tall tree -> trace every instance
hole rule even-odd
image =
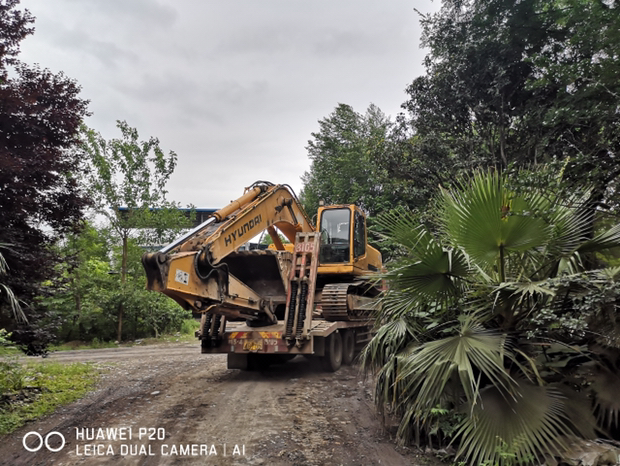
[[[312,165],[302,178],[304,185],[301,196],[304,206],[311,215],[315,213],[320,199],[329,204],[356,203],[371,215],[393,208],[396,202],[420,203],[425,198],[420,189],[415,187],[415,181],[408,169],[411,165],[403,162],[411,156],[409,139],[410,135],[404,125],[396,124],[375,105],[370,105],[364,114],[357,113],[350,105],[339,104],[330,115],[319,121],[319,131],[311,134],[313,138],[308,142],[307,150]]]
[[[3,252],[11,274],[2,278],[24,304],[25,311],[31,315],[30,324],[35,321],[31,304],[41,282],[54,274],[54,257],[48,247],[53,238],[66,233],[75,227],[82,217],[82,210],[87,203],[87,197],[79,187],[75,176],[80,164],[78,155],[70,149],[77,144],[80,124],[87,113],[87,101],[79,98],[80,87],[61,73],[55,74],[48,70],[26,65],[18,60],[20,42],[34,31],[34,18],[27,10],[18,10],[19,0],[0,0],[0,216],[2,223],[0,242],[11,246]],[[11,313],[7,311],[5,300],[0,305],[0,326],[10,325]],[[13,338],[26,337],[25,329],[13,331]]]
[[[431,50],[425,61],[427,73],[416,79],[408,89],[410,99],[403,105],[411,114],[411,123],[425,147],[426,163],[442,160],[447,170],[452,172],[490,165],[505,167],[512,163],[522,166],[571,157],[565,174],[581,182],[585,180],[604,189],[616,180],[620,172],[616,162],[620,138],[616,113],[620,100],[620,70],[618,66],[618,36],[620,9],[617,3],[588,0],[526,0],[519,2],[500,0],[444,0],[440,13],[423,17],[423,44]]]
[[[115,337],[114,313],[106,312],[114,296],[117,284],[110,272],[110,260],[112,256],[110,236],[106,229],[96,229],[87,222],[79,232],[68,235],[63,241],[59,241],[55,246],[62,261],[57,265],[58,275],[56,279],[45,282],[43,292],[38,301],[40,306],[46,309],[49,318],[60,323],[56,335],[60,341],[82,340],[90,340],[95,337],[108,340]]]
[[[537,1],[507,2],[500,0],[475,0],[464,2],[445,0],[440,12],[422,19],[423,32],[422,43],[431,49],[425,60],[426,74],[416,79],[407,90],[411,98],[404,106],[412,113],[414,126],[419,134],[443,141],[449,150],[428,155],[453,156],[461,167],[466,168],[480,164],[506,166],[512,159],[521,157],[537,145],[538,132],[523,134],[523,117],[535,95],[526,85],[534,67],[524,58],[540,50],[545,44],[548,30],[555,22],[553,16],[537,14]],[[514,140],[519,134],[530,140]]]
[[[544,139],[546,153],[557,158],[571,158],[566,170],[567,175],[577,180],[585,180],[595,187],[595,197],[604,200],[609,206],[618,207],[617,185],[620,174],[620,165],[617,160],[620,153],[620,122],[617,116],[620,102],[620,5],[616,2],[587,0],[558,0],[549,5],[539,1],[539,11],[549,14],[553,13],[555,19],[544,47],[529,56],[535,73],[529,80],[529,86],[536,93],[550,96],[548,103],[543,109],[540,125]]]
[[[88,182],[99,213],[107,218],[111,228],[121,243],[120,284],[122,296],[127,296],[126,286],[128,275],[129,241],[133,236],[153,245],[170,239],[181,229],[189,225],[187,218],[171,203],[166,200],[167,193],[165,186],[176,165],[177,156],[172,150],[166,155],[161,149],[157,138],[151,137],[146,141],[140,141],[138,131],[123,121],[118,121],[117,125],[121,133],[121,137],[107,141],[99,134],[89,128],[83,128],[82,149],[89,160],[91,165],[88,177]],[[118,304],[117,321],[117,340],[122,341],[123,317],[127,299],[121,299]]]

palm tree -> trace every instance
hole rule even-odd
[[[18,300],[9,286],[4,283],[0,282],[0,308],[4,303],[8,304],[15,320],[19,322],[21,321],[26,322],[28,321]],[[2,253],[0,251],[0,277],[8,273],[8,265]],[[9,245],[4,243],[0,243],[0,248],[8,249]]]
[[[378,319],[382,325],[361,356],[365,369],[376,376],[376,402],[381,410],[389,410],[400,418],[398,438],[420,442],[423,434],[432,441],[441,430],[459,445],[457,455],[472,464],[522,464],[539,460],[544,455],[562,455],[571,436],[589,438],[618,425],[620,402],[613,393],[620,380],[614,367],[620,362],[620,333],[615,321],[616,302],[620,305],[620,286],[616,286],[620,268],[595,269],[596,253],[620,246],[620,224],[596,235],[593,229],[593,212],[586,195],[551,198],[536,190],[519,192],[509,189],[507,178],[499,174],[479,172],[452,191],[442,190],[437,213],[437,230],[434,234],[416,222],[413,216],[403,210],[387,214],[377,221],[386,237],[400,246],[402,254],[383,276],[389,284]],[[439,425],[438,418],[450,412],[448,427]]]

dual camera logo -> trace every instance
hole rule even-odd
[[[44,437],[36,431],[31,431],[24,435],[22,442],[24,448],[30,452],[36,452],[45,446],[47,450],[53,452],[57,452],[63,449],[65,445],[65,437],[60,432],[54,431],[50,432]],[[50,444],[50,440],[56,437],[60,438],[60,447],[54,447]],[[27,443],[27,439],[32,436],[37,438],[38,440],[34,446],[29,446]],[[36,441],[30,441],[31,444]],[[57,444],[57,441],[53,442]]]

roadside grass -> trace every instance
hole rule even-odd
[[[28,422],[51,413],[60,406],[68,404],[84,396],[96,384],[103,367],[92,363],[79,363],[65,364],[49,361],[43,361],[36,363],[23,363],[19,356],[23,354],[17,347],[0,345],[0,435],[7,435]],[[89,342],[74,341],[50,346],[48,351],[62,351],[124,347],[183,342],[196,342],[194,333],[199,327],[199,323],[193,319],[188,319],[182,323],[181,331],[174,334],[161,335],[157,338],[147,338],[118,344],[114,342],[105,342],[96,338]]]
[[[48,349],[51,352],[60,351],[83,350],[93,349],[114,348],[142,345],[151,345],[156,344],[181,342],[185,343],[190,342],[198,342],[194,335],[195,331],[199,329],[200,323],[194,319],[186,319],[182,322],[180,331],[172,334],[164,334],[157,337],[151,337],[117,343],[113,341],[105,342],[95,337],[91,342],[81,341],[73,341],[49,346]]]
[[[5,357],[0,360],[0,435],[8,434],[30,421],[34,420],[53,412],[57,407],[70,403],[84,396],[94,385],[98,379],[100,371],[93,363],[82,363],[64,364],[52,362],[44,362],[22,365],[16,357]]]
[[[95,337],[91,342],[81,341],[73,341],[49,346],[48,349],[50,352],[55,351],[67,351],[76,350],[91,349],[114,348],[119,347],[119,345],[112,341],[108,342],[102,341]]]
[[[6,357],[9,356],[14,356],[18,355],[23,354],[17,347],[13,346],[1,346],[0,344],[0,358]]]
[[[174,334],[172,335],[163,335],[158,338],[147,338],[140,341],[140,343],[136,343],[134,342],[133,346],[140,345],[149,345],[165,343],[177,343],[181,342],[183,343],[192,342],[196,342],[198,345],[198,340],[194,335],[180,334]]]

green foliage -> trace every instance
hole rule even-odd
[[[33,304],[35,298],[40,292],[40,282],[53,278],[57,258],[49,251],[53,242],[79,226],[89,201],[76,176],[81,170],[81,159],[75,152],[81,121],[87,114],[88,102],[80,98],[80,86],[62,73],[54,73],[37,65],[29,65],[19,60],[20,43],[34,32],[34,16],[26,9],[20,9],[19,0],[0,0],[0,129],[0,245],[11,247],[2,249],[0,268],[11,270],[6,274],[0,270],[0,327],[11,328],[13,340],[31,351],[45,346],[51,336],[50,330],[41,324],[41,313]]]
[[[0,359],[0,396],[4,396],[8,393],[21,390],[24,385],[24,380],[26,376],[26,372],[21,365],[15,356],[9,357],[5,356]]]
[[[269,245],[273,244],[273,240],[270,234],[263,234],[260,240],[260,244]],[[283,244],[290,243],[290,242],[285,236],[280,233],[278,235],[280,239],[280,240]]]
[[[425,188],[428,184],[418,182],[424,175],[412,179],[411,164],[406,159],[410,157],[409,148],[409,135],[405,126],[395,123],[376,106],[370,105],[364,114],[357,113],[350,105],[339,104],[329,116],[319,121],[320,130],[312,135],[313,139],[308,142],[307,150],[311,163],[310,170],[303,175],[303,190],[300,197],[305,208],[310,216],[316,214],[320,200],[328,204],[346,204],[355,203],[367,212],[371,217],[396,206],[400,202],[419,205],[429,198]]]
[[[184,319],[181,324],[180,333],[184,335],[194,335],[195,331],[199,329],[200,327],[200,322],[194,319]]]
[[[128,126],[126,122],[119,121],[117,125],[121,133],[121,138],[107,141],[92,130],[83,127],[82,149],[91,164],[86,178],[99,213],[107,217],[112,232],[121,246],[118,268],[120,276],[120,293],[114,295],[117,318],[117,338],[120,342],[123,337],[123,318],[131,319],[135,332],[138,326],[144,324],[153,329],[156,335],[166,326],[180,324],[179,317],[167,301],[138,290],[131,276],[137,277],[141,254],[136,252],[135,244],[157,245],[168,242],[192,223],[174,205],[166,200],[166,184],[176,165],[177,155],[171,151],[166,156],[160,148],[158,139],[152,137],[145,141],[140,141],[137,130]]]
[[[122,239],[132,237],[142,243],[151,244],[159,244],[170,240],[181,230],[190,226],[191,221],[171,203],[166,200],[167,193],[165,186],[176,166],[177,155],[171,151],[166,156],[159,146],[159,140],[152,137],[145,141],[140,141],[137,130],[128,126],[126,122],[118,121],[117,125],[121,133],[121,138],[107,141],[94,131],[85,127],[82,128],[82,150],[89,161],[90,167],[85,180],[91,194],[96,201],[97,212],[107,218],[112,232]],[[120,206],[127,209],[123,211],[119,210]]]
[[[107,309],[117,287],[114,277],[109,274],[110,266],[108,257],[111,247],[109,235],[104,229],[100,231],[87,224],[80,233],[71,235],[63,242],[58,245],[58,254],[65,259],[59,266],[60,279],[46,284],[48,292],[40,298],[39,305],[48,311],[51,320],[59,323],[57,337],[65,341],[81,339],[89,340],[96,336],[109,339],[113,334],[113,323],[110,313]]]
[[[8,434],[28,422],[53,412],[56,408],[74,401],[82,397],[96,383],[98,372],[94,365],[78,363],[68,365],[56,363],[42,363],[23,367],[18,363],[10,369],[17,375],[13,376],[22,381],[21,386],[15,385],[7,391],[11,392],[25,389],[23,381],[28,380],[28,388],[37,395],[28,403],[0,405],[0,435]],[[3,370],[2,375],[4,381],[5,374]],[[3,390],[3,394],[7,393]]]
[[[124,206],[131,208],[158,207],[164,203],[166,194],[165,186],[176,165],[177,155],[172,151],[166,156],[160,148],[158,139],[152,137],[147,141],[140,141],[137,130],[123,121],[118,121],[117,126],[121,133],[121,138],[107,141],[94,131],[87,128],[82,129],[83,136],[82,147],[92,165],[92,170],[88,176],[92,193],[102,214],[107,213],[109,218],[121,224],[124,219],[129,226],[136,221],[117,216],[116,212],[109,213],[108,208]],[[146,212],[136,211],[136,215],[142,215]]]
[[[140,338],[158,335],[163,332],[177,332],[183,320],[190,315],[171,300],[160,294],[151,293],[144,289],[145,274],[140,262],[143,251],[133,238],[127,240],[127,273],[123,284],[117,271],[122,261],[122,248],[115,244],[114,236],[106,229],[96,229],[90,225],[86,225],[79,234],[69,236],[66,241],[58,245],[58,254],[65,258],[59,274],[62,279],[47,284],[48,293],[40,298],[39,305],[48,312],[50,320],[58,323],[57,339],[61,341],[90,341],[109,342],[117,339],[117,315],[119,304],[123,304],[126,323],[122,338]]]
[[[364,351],[362,359],[366,369],[377,374],[376,399],[380,407],[397,413],[401,419],[398,434],[403,442],[419,437],[419,433],[436,430],[437,407],[465,415],[452,439],[459,443],[459,454],[471,464],[523,464],[543,454],[560,454],[565,447],[563,437],[577,435],[588,438],[604,428],[617,429],[620,404],[612,393],[620,380],[614,369],[620,360],[617,281],[620,268],[595,269],[595,252],[620,246],[620,225],[594,231],[588,193],[555,196],[526,187],[494,172],[478,172],[451,190],[443,190],[437,209],[437,226],[434,234],[404,211],[388,213],[377,221],[384,234],[400,245],[401,258],[392,263],[384,275],[391,289],[384,295],[379,320],[384,323]],[[529,178],[521,173],[519,181]]]
[[[14,355],[6,354],[4,352],[0,352],[0,397],[9,392],[19,390],[24,386],[24,371]],[[2,350],[4,346],[8,346],[10,343],[9,339],[11,334],[4,329],[0,329],[0,350]]]
[[[4,329],[0,329],[0,347],[6,345],[10,344],[9,340],[7,339],[9,338],[11,334]]]
[[[616,205],[618,170],[616,161],[620,144],[617,110],[620,100],[620,87],[617,48],[620,17],[617,3],[586,0],[527,0],[516,2],[489,0],[458,1],[444,0],[440,12],[421,17],[423,45],[430,49],[425,61],[426,74],[415,79],[407,89],[410,99],[403,105],[409,112],[411,127],[415,129],[417,169],[437,172],[446,188],[452,184],[455,175],[475,168],[492,166],[505,168],[512,164],[521,167],[570,160],[565,168],[567,179],[578,185],[589,184],[595,187],[597,195]]]

